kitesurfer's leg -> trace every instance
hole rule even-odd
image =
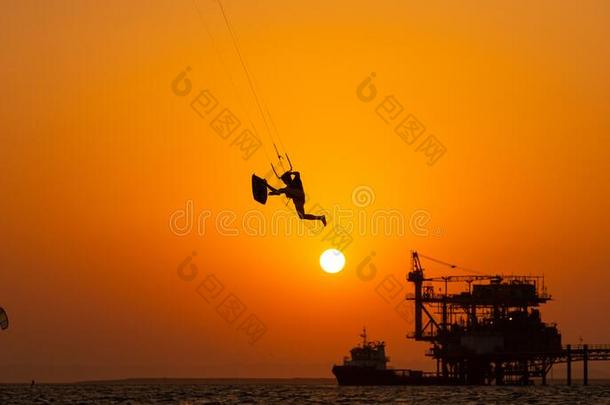
[[[295,207],[299,216],[300,219],[309,220],[320,220],[326,227],[326,219],[324,215],[318,216],[311,214],[306,214],[304,210],[304,202],[294,200]]]

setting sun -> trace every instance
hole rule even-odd
[[[345,258],[343,254],[339,250],[335,249],[327,249],[321,254],[320,259],[320,264],[323,270],[327,273],[331,273],[331,274],[340,272],[343,268],[345,264]]]

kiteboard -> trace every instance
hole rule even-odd
[[[264,205],[266,203],[268,195],[267,188],[267,184],[266,180],[257,176],[254,173],[252,176],[252,192],[254,200]]]

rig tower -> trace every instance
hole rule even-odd
[[[432,343],[431,349],[425,354],[437,360],[437,376],[449,384],[530,384],[533,377],[540,377],[546,384],[546,375],[554,363],[561,360],[564,355],[561,342],[561,336],[556,325],[542,322],[538,307],[551,299],[544,286],[544,278],[540,276],[459,275],[426,278],[417,252],[412,252],[412,268],[406,279],[414,284],[414,294],[406,299],[414,301],[415,313],[415,331],[409,338]],[[455,268],[456,266],[423,256],[427,259]],[[456,283],[462,284],[462,289],[456,288]]]

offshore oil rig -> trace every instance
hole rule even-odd
[[[436,360],[436,372],[424,372],[416,370],[401,370],[388,368],[384,342],[371,343],[366,341],[366,333],[363,345],[352,350],[352,359],[332,368],[340,385],[422,385],[426,384],[519,385],[533,384],[533,378],[540,378],[543,385],[547,384],[547,375],[554,364],[567,363],[567,385],[572,384],[572,362],[583,361],[583,383],[588,385],[588,361],[610,360],[610,345],[562,345],[561,335],[555,324],[544,323],[541,318],[539,307],[551,300],[544,284],[544,278],[540,276],[458,275],[426,277],[417,252],[411,252],[412,267],[406,279],[414,285],[414,292],[405,298],[414,302],[414,332],[407,336],[418,341],[430,342],[431,346],[426,355]],[[453,268],[459,267],[421,254],[421,257]]]

